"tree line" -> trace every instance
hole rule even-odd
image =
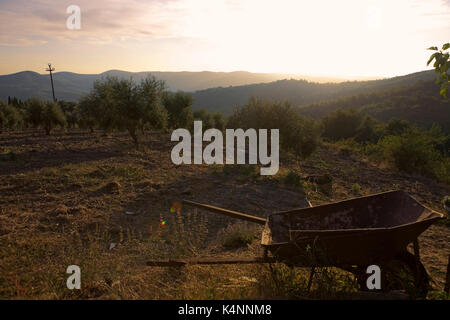
[[[101,129],[107,132],[118,130],[127,131],[134,142],[138,144],[141,136],[146,130],[167,130],[179,128],[192,129],[194,120],[202,120],[204,129],[215,128],[222,130],[229,128],[280,129],[280,150],[294,154],[297,158],[302,159],[309,157],[323,141],[339,145],[344,145],[389,163],[397,169],[413,173],[431,175],[440,180],[450,181],[450,164],[449,157],[450,139],[439,126],[435,125],[428,129],[420,128],[408,121],[393,118],[386,122],[382,122],[356,108],[350,107],[352,101],[339,101],[340,108],[329,113],[319,120],[314,120],[303,115],[288,102],[274,102],[251,97],[245,105],[235,107],[233,113],[226,118],[221,113],[210,113],[204,109],[192,111],[193,97],[188,93],[167,91],[164,81],[159,81],[152,77],[147,78],[138,83],[131,80],[110,77],[96,82],[90,93],[81,98],[78,102],[53,101],[42,101],[36,98],[23,101],[14,98],[8,99],[8,103],[0,101],[0,131],[24,128],[43,128],[48,136],[54,128],[79,128],[89,130]]]
[[[126,130],[135,143],[139,144],[139,134],[147,130],[159,130],[179,128],[191,128],[194,120],[202,120],[206,127],[213,127],[224,130],[225,124],[225,118],[219,113],[210,113],[204,110],[192,111],[193,98],[190,94],[182,92],[172,92],[168,91],[164,82],[157,80],[153,77],[149,77],[137,83],[130,79],[120,79],[116,77],[109,77],[96,81],[90,93],[84,96],[77,102],[57,101],[59,102],[45,101],[35,98],[22,101],[14,97],[9,97],[8,102],[0,101],[0,131],[28,128],[43,128],[48,136],[54,128],[78,128],[90,130],[101,129],[106,131],[121,130]]]
[[[450,135],[446,134],[439,125],[434,124],[428,129],[420,127],[406,120],[393,118],[386,122],[379,121],[355,108],[339,109],[328,114],[321,120],[321,128],[323,140],[339,145],[344,150],[348,149],[359,152],[378,162],[383,162],[397,169],[405,172],[431,176],[446,183],[450,183]]]
[[[403,119],[415,123],[424,128],[429,128],[435,123],[439,124],[445,132],[450,133],[450,100],[446,99],[439,95],[439,87],[432,81],[420,81],[410,86],[392,88],[388,90],[378,91],[335,99],[312,104],[299,108],[299,112],[307,116],[319,119],[336,110],[354,107],[366,114],[371,115],[378,120],[383,121],[388,121],[393,118]]]
[[[226,118],[220,113],[210,113],[206,109],[192,110],[193,98],[189,93],[168,91],[163,81],[157,80],[153,77],[149,77],[137,83],[130,79],[120,79],[116,77],[108,77],[95,82],[91,92],[84,96],[77,102],[58,101],[60,102],[44,101],[34,98],[23,102],[14,98],[8,99],[8,103],[0,102],[0,130],[12,130],[24,128],[42,128],[48,136],[56,128],[81,128],[92,132],[96,129],[100,129],[110,132],[114,130],[127,131],[135,143],[139,144],[139,136],[147,130],[166,130],[180,128],[193,129],[194,120],[202,120],[204,129],[215,128],[223,131],[227,128],[244,128],[266,129],[279,128],[281,147],[301,158],[306,158],[313,152],[318,145],[318,140],[320,135],[319,128],[315,122],[301,115],[287,102],[282,103],[266,101],[252,97],[247,104],[236,108],[233,114]]]

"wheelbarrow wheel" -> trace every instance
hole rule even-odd
[[[424,266],[414,255],[407,251],[405,251],[395,256],[397,257],[381,267],[384,272],[383,280],[384,284],[382,285],[383,289],[388,291],[395,290],[404,290],[413,298],[426,298],[428,292],[430,288],[430,278]]]

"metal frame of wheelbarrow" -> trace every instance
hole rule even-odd
[[[308,289],[309,291],[316,267],[337,267],[352,273],[355,275],[362,290],[366,287],[366,269],[368,265],[342,265],[338,263],[331,263],[315,261],[304,261],[286,259],[278,257],[272,257],[268,256],[268,247],[264,245],[264,254],[262,257],[248,258],[195,258],[179,259],[157,260],[148,260],[146,265],[154,267],[180,267],[188,265],[208,265],[231,264],[242,264],[283,263],[291,267],[306,267],[311,268],[311,273],[309,278]],[[428,292],[430,276],[428,274],[420,259],[420,251],[417,237],[413,242],[414,254],[412,254],[405,249],[403,252],[399,252],[396,256],[390,259],[389,261],[393,260],[400,261],[412,271],[416,286],[420,291],[420,295],[423,296]],[[269,221],[263,218],[206,204],[199,203],[183,199],[182,203],[186,205],[238,219],[262,225],[266,225]],[[385,265],[387,260],[380,259],[381,264]]]

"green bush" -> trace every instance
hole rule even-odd
[[[281,149],[285,151],[290,152],[301,158],[306,158],[312,154],[319,144],[320,130],[314,121],[300,115],[293,109],[289,103],[272,102],[260,100],[256,98],[251,98],[247,104],[239,108],[235,109],[233,114],[228,118],[227,128],[241,128],[245,130],[250,128],[259,129],[279,129]]]
[[[381,124],[371,116],[366,116],[357,130],[355,138],[356,141],[361,142],[366,144],[369,143],[377,143],[379,139],[383,133],[383,128]]]
[[[284,175],[283,178],[283,182],[288,185],[294,186],[295,187],[299,187],[303,188],[303,181],[301,176],[296,171],[290,170],[289,171],[289,172]]]
[[[432,136],[415,128],[405,132],[401,135],[395,136],[393,135],[382,138],[378,143],[383,153],[385,161],[386,160],[397,169],[410,173],[429,174],[436,176],[436,170],[440,168],[444,160],[439,152],[435,148],[435,142]],[[440,179],[444,177],[436,177]]]
[[[324,137],[334,141],[342,139],[346,139],[354,137],[358,134],[358,130],[363,123],[364,119],[363,115],[359,111],[354,108],[347,109],[339,109],[325,116],[322,121],[323,129],[323,135]],[[370,125],[367,122],[365,126]]]
[[[219,234],[219,238],[222,246],[227,249],[236,249],[241,247],[245,247],[253,242],[257,238],[256,234],[257,230],[255,228],[251,228],[246,224],[239,223],[237,224],[229,225],[226,229],[222,230]]]
[[[361,191],[360,185],[356,183],[354,184],[353,184],[352,188],[352,192],[355,194],[359,195]]]
[[[400,135],[412,129],[412,124],[406,120],[402,120],[394,118],[395,119],[392,119],[387,123],[385,127],[384,132],[386,136],[393,135]]]

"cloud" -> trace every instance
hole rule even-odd
[[[172,5],[176,0],[159,0],[153,1],[131,0],[126,1],[112,0],[85,0],[59,1],[39,0],[35,1],[23,0],[0,1],[0,10],[2,14],[0,22],[0,45],[15,46],[26,46],[44,43],[53,40],[76,39],[96,43],[100,42],[105,43],[121,39],[132,39],[141,40],[145,38],[160,38],[177,36],[172,29],[182,12]],[[81,30],[67,30],[66,21],[69,16],[66,12],[67,7],[72,4],[77,4],[81,9]]]
[[[87,71],[110,68],[120,68],[130,70],[154,69],[177,70],[246,70],[258,72],[280,72],[338,76],[348,75],[353,76],[375,75],[382,76],[403,74],[423,68],[428,57],[427,47],[447,42],[450,29],[450,0],[322,0],[76,0],[0,0],[0,46],[10,46],[14,48],[3,48],[0,57],[11,64],[28,66],[34,62],[38,69],[42,59],[47,57],[67,69]],[[66,8],[73,3],[81,8],[81,30],[71,31],[66,28],[67,13]],[[375,6],[377,17],[375,28],[367,21],[367,10]],[[393,59],[396,53],[408,51],[399,59]]]
[[[0,45],[15,46],[28,46],[44,44],[53,41],[77,40],[90,44],[103,44],[129,40],[148,41],[160,39],[191,38],[210,41],[211,45],[217,44],[244,43],[250,38],[256,38],[263,42],[268,35],[276,41],[282,42],[291,36],[296,28],[302,37],[311,37],[306,31],[311,28],[322,29],[318,24],[326,24],[330,33],[340,33],[353,32],[347,26],[357,18],[357,7],[374,3],[381,8],[386,16],[392,15],[392,21],[400,21],[393,16],[404,19],[409,17],[407,28],[420,28],[425,31],[449,25],[450,0],[433,0],[369,1],[343,0],[338,4],[333,1],[304,2],[296,0],[71,0],[0,0]],[[81,8],[81,30],[68,30],[65,25],[69,15],[65,10],[73,3]]]

